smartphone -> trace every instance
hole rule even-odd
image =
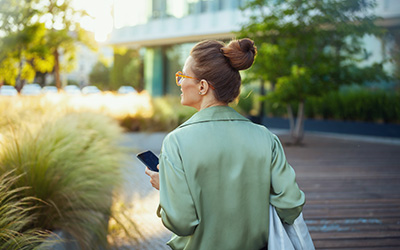
[[[156,172],[160,172],[159,171],[157,168],[158,163],[159,165],[159,160],[157,156],[152,152],[149,149],[148,151],[142,152],[138,154],[137,153],[137,158],[143,163],[151,170]]]

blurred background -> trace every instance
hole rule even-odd
[[[316,131],[378,136],[386,138],[400,138],[400,0],[390,0],[193,0],[0,0],[0,169],[1,181],[0,196],[9,198],[0,200],[0,230],[8,229],[9,234],[0,240],[0,244],[15,249],[29,249],[40,244],[44,247],[71,236],[82,249],[97,249],[111,245],[117,247],[131,241],[136,244],[140,235],[129,212],[129,207],[118,194],[124,179],[124,166],[133,160],[129,157],[140,149],[121,141],[131,136],[130,132],[153,132],[160,144],[163,133],[169,132],[194,114],[195,110],[180,105],[180,89],[175,82],[175,73],[181,70],[191,49],[197,42],[207,39],[215,39],[223,42],[248,37],[255,41],[258,51],[254,66],[241,73],[243,84],[240,96],[231,106],[254,121],[270,128],[288,129],[290,145],[302,145],[306,131]]]
[[[175,84],[174,74],[183,67],[184,62],[194,44],[205,39],[216,39],[227,42],[232,38],[250,37],[255,41],[259,51],[255,67],[242,73],[243,83],[242,93],[237,103],[237,109],[261,124],[265,116],[288,118],[292,129],[303,126],[303,118],[347,120],[386,123],[399,123],[398,95],[399,86],[399,3],[395,0],[361,1],[333,1],[305,3],[301,1],[286,2],[281,1],[219,0],[171,0],[131,1],[127,0],[75,1],[13,1],[1,0],[1,52],[0,75],[1,95],[37,95],[41,93],[95,94],[110,91],[115,94],[124,94],[143,91],[153,98],[178,95],[180,91]],[[294,121],[300,117],[299,125]]]

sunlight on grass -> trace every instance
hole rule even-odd
[[[120,170],[121,166],[121,160],[124,159],[123,150],[118,145],[121,133],[121,129],[115,121],[104,115],[85,112],[87,113],[69,113],[62,116],[47,116],[50,120],[37,119],[38,123],[33,123],[32,117],[29,123],[24,122],[24,118],[30,118],[26,116],[20,117],[21,122],[14,118],[13,123],[0,127],[4,137],[0,152],[0,171],[4,172],[14,170],[16,174],[24,176],[15,182],[15,187],[30,187],[24,191],[24,195],[34,197],[41,200],[30,213],[36,218],[29,224],[37,228],[48,230],[57,229],[66,232],[74,237],[85,250],[95,243],[105,245],[108,221],[114,191],[121,183],[122,178]]]
[[[7,112],[39,112],[43,114],[56,112],[56,113],[77,112],[85,111],[98,112],[105,114],[117,119],[122,117],[139,115],[142,117],[151,117],[153,114],[153,109],[151,103],[151,97],[144,91],[140,93],[120,95],[109,92],[105,92],[100,94],[84,95],[69,95],[61,93],[55,94],[49,94],[41,96],[26,96],[0,97],[0,114]]]
[[[128,116],[134,116],[139,115],[143,117],[151,117],[153,114],[150,97],[147,93],[134,94],[118,95],[108,92],[101,94],[86,95],[68,96],[66,102],[68,107],[75,111],[80,111],[84,110],[103,113],[115,118],[122,118]],[[56,102],[55,97],[48,97],[51,101]],[[65,100],[65,96],[64,95],[63,98],[58,99]]]
[[[113,233],[120,235],[118,231],[128,227],[133,235],[129,240],[134,240],[133,236],[135,222],[130,217],[124,217],[124,212],[121,206],[117,209],[113,209],[114,205],[121,203],[114,195],[122,183],[121,168],[126,152],[119,144],[122,133],[122,129],[114,117],[136,115],[146,116],[151,115],[152,110],[150,97],[146,94],[119,96],[108,93],[96,96],[79,96],[53,95],[29,97],[21,96],[10,98],[0,98],[0,174],[13,170],[15,174],[24,176],[15,181],[14,188],[28,187],[22,194],[27,197],[33,197],[44,202],[33,204],[34,209],[29,210],[29,216],[36,219],[26,223],[30,226],[43,230],[50,230],[57,229],[66,232],[74,237],[84,249],[91,249],[94,243],[105,246],[110,235],[108,231],[108,219],[122,218],[119,227],[115,227]]]
[[[146,201],[137,196],[129,205],[119,196],[121,192],[120,188],[123,183],[121,172],[128,150],[121,147],[119,143],[124,129],[131,131],[168,131],[174,129],[194,113],[195,109],[182,106],[179,97],[170,96],[151,98],[147,93],[120,95],[108,92],[99,94],[87,95],[69,95],[61,93],[36,96],[28,96],[0,97],[0,174],[13,169],[16,174],[24,176],[16,182],[15,187],[29,187],[24,195],[40,199],[43,203],[36,209],[32,210],[32,215],[37,219],[29,224],[43,230],[57,229],[72,235],[84,249],[89,249],[93,242],[112,245],[116,247],[128,244],[139,246],[157,229],[145,224],[151,217],[155,220],[153,225],[158,225],[157,232],[162,233],[164,229],[158,218],[154,216],[154,211],[145,211],[144,204],[156,199],[153,195]]]

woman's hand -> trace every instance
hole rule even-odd
[[[148,168],[146,166],[145,173],[149,176],[151,177],[150,182],[155,189],[159,190],[159,173],[154,171],[152,171]],[[159,165],[157,165],[157,169],[159,169]]]

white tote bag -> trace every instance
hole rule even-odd
[[[274,207],[270,204],[270,210],[269,214],[270,220],[269,225],[269,229],[268,250],[315,250],[315,248],[310,235],[306,224],[301,213],[298,217],[294,222],[293,225],[289,225],[282,223]]]

